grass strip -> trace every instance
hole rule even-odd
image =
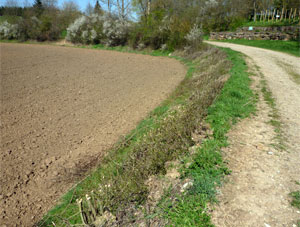
[[[183,176],[193,180],[193,185],[186,194],[178,195],[177,199],[172,201],[165,198],[160,206],[164,212],[164,217],[170,222],[170,226],[201,226],[206,227],[213,226],[208,213],[208,203],[212,203],[216,201],[217,186],[221,186],[222,177],[230,172],[227,168],[222,159],[222,148],[228,145],[226,134],[235,123],[240,119],[246,118],[255,112],[255,96],[250,88],[250,79],[247,72],[247,66],[241,54],[230,49],[224,49],[227,53],[229,59],[233,64],[230,74],[231,76],[223,88],[221,93],[212,106],[208,110],[208,115],[206,119],[213,130],[213,137],[204,141],[202,145],[197,151],[193,158],[193,162],[188,168],[183,170]]]
[[[251,26],[256,27],[270,27],[287,26],[297,26],[299,22],[299,19],[298,19],[294,21],[285,20],[281,21],[250,21],[243,24],[242,26],[245,27]]]
[[[165,173],[165,163],[187,153],[189,147],[194,145],[191,134],[200,123],[203,118],[207,113],[207,109],[219,93],[223,86],[225,74],[229,71],[230,65],[226,60],[226,54],[216,48],[205,46],[202,51],[190,58],[174,57],[185,63],[188,67],[188,71],[185,78],[169,98],[158,107],[127,136],[119,142],[116,145],[107,155],[98,168],[63,197],[59,205],[53,208],[38,224],[40,226],[53,226],[53,222],[57,226],[73,225],[82,223],[76,199],[84,199],[87,193],[91,197],[98,215],[102,216],[104,210],[107,210],[120,220],[123,216],[122,212],[129,207],[136,206],[143,203],[147,197],[148,190],[145,183],[149,176]],[[150,55],[157,56],[165,56],[170,53],[156,51],[152,51]],[[197,71],[204,64],[208,70],[214,68],[209,73]],[[125,51],[127,52],[126,48],[119,47],[115,48],[104,48],[110,50]],[[92,48],[102,49],[105,47],[97,45]],[[89,204],[84,204],[82,209],[87,210]],[[92,219],[87,221],[91,223]],[[217,67],[215,62],[218,62]]]
[[[217,40],[220,42],[226,42],[230,43],[243,45],[256,47],[278,51],[290,54],[295,56],[300,57],[300,41],[292,41],[272,40],[253,40],[239,39],[236,39],[232,40]]]

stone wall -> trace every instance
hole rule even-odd
[[[253,27],[252,31],[249,30],[249,27],[243,27],[234,32],[212,32],[210,35],[210,39],[213,40],[237,39],[259,40],[295,40],[299,39],[300,26],[280,26],[276,27]]]

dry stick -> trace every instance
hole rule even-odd
[[[272,19],[272,23],[274,21],[275,13],[276,13],[276,9],[273,10]]]
[[[291,16],[293,11],[292,7],[289,14],[289,23],[291,20]]]
[[[266,9],[264,16],[264,22],[265,22],[267,14],[267,10]]]
[[[89,209],[90,210],[92,214],[92,218],[93,222],[96,220],[97,214],[95,207],[93,206],[90,200],[91,200],[91,198],[87,198],[87,202]]]
[[[285,18],[284,18],[286,21],[287,17],[287,9],[285,9]]]
[[[78,206],[80,211],[80,214],[82,222],[84,225],[88,225],[87,219],[86,215],[83,211],[82,199],[81,198],[78,202]]]

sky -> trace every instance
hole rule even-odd
[[[73,0],[71,1],[75,2],[79,5],[80,9],[80,10],[84,11],[89,1],[94,7],[94,5],[96,1],[97,0]],[[20,6],[24,6],[23,5],[25,1],[23,0],[16,0]],[[60,7],[64,1],[68,1],[66,0],[58,0],[58,6]],[[6,0],[0,0],[0,6],[6,5],[5,4]],[[27,0],[27,1],[29,4],[33,4],[34,0]]]

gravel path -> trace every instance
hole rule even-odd
[[[107,149],[116,142],[118,138],[131,130],[175,88],[184,77],[186,71],[184,66],[175,60],[167,58],[115,52],[41,45],[5,44],[0,44],[1,51],[0,124],[1,135],[0,154],[0,227],[3,223],[8,226],[32,226],[57,200],[66,191],[92,167],[97,163]]]
[[[299,190],[299,186],[295,185],[295,181],[300,182],[300,86],[298,81],[300,73],[300,58],[286,54],[258,48],[226,43],[209,41],[208,43],[218,46],[230,48],[234,50],[239,51],[250,57],[252,63],[248,64],[252,70],[255,70],[254,64],[258,66],[260,72],[256,72],[256,76],[262,73],[276,101],[276,105],[279,110],[284,127],[284,135],[289,146],[288,150],[282,152],[275,150],[272,146],[274,134],[274,128],[267,123],[270,119],[271,109],[263,102],[261,98],[258,104],[258,111],[257,115],[243,121],[236,126],[229,134],[229,138],[231,145],[225,152],[225,156],[229,161],[229,166],[232,170],[232,174],[229,178],[229,184],[227,184],[221,189],[220,204],[213,213],[213,221],[218,226],[260,226],[264,227],[271,226],[295,226],[298,219],[300,220],[300,212],[290,206],[290,198],[288,195],[291,191]],[[258,87],[260,83],[256,82]]]

